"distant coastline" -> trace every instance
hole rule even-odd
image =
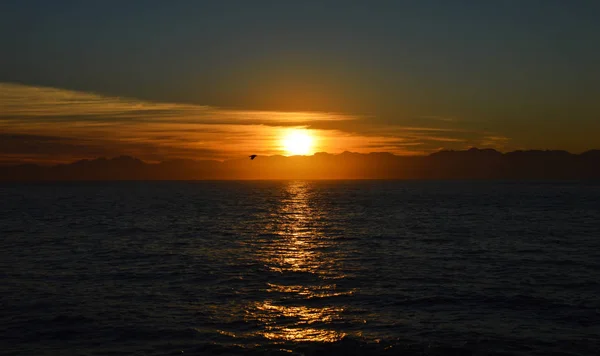
[[[79,181],[102,180],[238,180],[285,179],[542,179],[600,179],[600,150],[592,150],[579,154],[555,150],[533,150],[502,153],[492,149],[472,149],[461,151],[441,151],[425,156],[398,156],[385,152],[363,154],[346,152],[340,154],[318,153],[311,156],[259,156],[254,160],[243,158],[223,161],[209,160],[175,160],[158,163],[148,163],[130,156],[84,160],[49,167],[32,164],[23,164],[0,167],[0,181]]]

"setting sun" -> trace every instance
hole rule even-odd
[[[305,130],[297,130],[295,129],[290,131],[283,137],[282,142],[282,147],[285,152],[290,155],[305,155],[311,153],[313,145],[313,137]]]

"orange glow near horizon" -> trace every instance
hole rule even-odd
[[[290,129],[281,140],[281,144],[282,148],[286,153],[288,155],[306,155],[314,153],[314,138],[312,134],[307,130],[301,129]]]
[[[246,157],[249,152],[262,156],[280,155],[291,156],[298,155],[309,156],[319,152],[337,154],[347,151],[360,153],[389,152],[398,155],[424,155],[443,149],[464,149],[482,146],[508,151],[514,148],[510,138],[497,133],[456,127],[460,122],[441,119],[422,119],[424,125],[382,124],[359,115],[324,112],[289,112],[230,109],[190,104],[146,101],[57,88],[33,86],[0,82],[0,164],[34,163],[51,165],[79,160],[126,155],[154,163],[176,159],[205,160],[217,160],[222,161]],[[432,120],[440,125],[430,125]]]

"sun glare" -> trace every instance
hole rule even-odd
[[[285,152],[289,155],[305,155],[310,154],[312,149],[313,143],[313,137],[305,130],[299,130],[295,129],[290,131],[283,137],[282,142],[282,147]]]

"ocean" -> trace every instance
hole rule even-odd
[[[600,355],[600,182],[429,181],[200,181],[190,182],[0,183],[1,355],[195,355],[227,354],[313,355]]]

